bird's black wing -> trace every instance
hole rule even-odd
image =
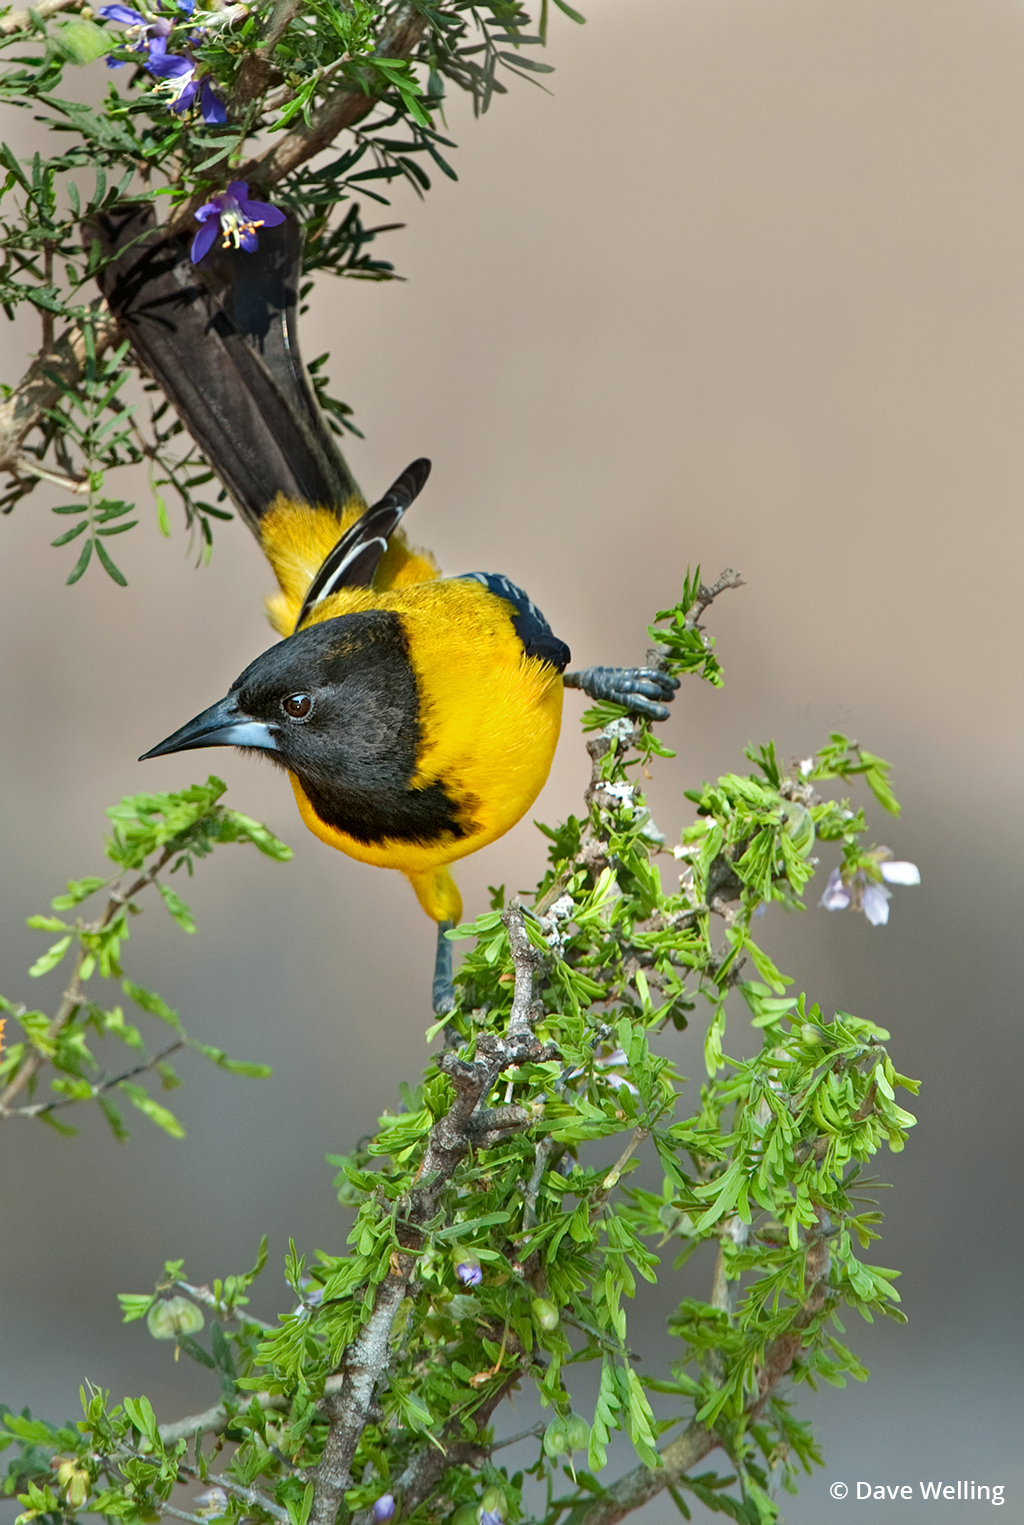
[[[260,519],[277,494],[328,507],[340,507],[360,493],[315,401],[299,352],[297,334],[302,234],[291,217],[278,227],[261,229],[257,252],[215,250],[196,268],[188,258],[188,239],[169,239],[155,224],[152,207],[135,205],[96,215],[85,230],[106,262],[98,273],[99,284],[141,364],[165,392],[249,525],[258,535]]]
[[[320,566],[307,591],[296,622],[296,629],[300,629],[312,607],[344,587],[370,586],[380,560],[387,548],[388,540],[398,525],[405,511],[422,489],[430,472],[431,461],[420,457],[404,471],[381,500],[366,511],[339,540]]]
[[[540,657],[562,672],[568,664],[571,654],[567,645],[554,635],[545,617],[524,591],[503,575],[476,572],[463,575],[463,580],[474,580],[480,582],[494,595],[509,602],[513,607],[512,623],[528,657]]]

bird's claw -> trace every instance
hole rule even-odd
[[[679,686],[679,680],[665,672],[652,668],[624,668],[595,666],[576,672],[563,674],[563,681],[566,686],[580,689],[596,700],[614,702],[651,720],[665,720],[669,714],[668,706]]]

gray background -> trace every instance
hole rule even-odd
[[[712,613],[726,690],[683,693],[665,733],[680,755],[651,785],[656,819],[673,836],[688,814],[683,788],[740,765],[743,744],[773,735],[785,756],[802,756],[838,726],[893,760],[903,819],[871,818],[878,838],[922,866],[922,887],[896,891],[886,930],[851,915],[770,916],[764,934],[778,961],[817,999],[888,1025],[898,1066],[925,1082],[908,1151],[878,1158],[888,1218],[877,1261],[899,1268],[908,1327],[847,1325],[872,1382],[800,1401],[816,1417],[828,1464],[783,1511],[794,1525],[855,1509],[829,1500],[828,1483],[963,1478],[1007,1484],[1006,1518],[1024,1519],[1020,1431],[1020,789],[1019,582],[1024,390],[1024,6],[1004,0],[590,0],[585,29],[553,16],[551,97],[518,82],[481,123],[452,102],[459,185],[440,179],[425,205],[397,196],[409,228],[386,243],[408,283],[322,285],[304,329],[307,359],[330,347],[330,373],[367,436],[349,455],[366,492],[378,493],[414,455],[432,455],[435,472],[409,523],[448,570],[500,569],[527,587],[581,662],[639,660],[649,613],[676,597],[686,563],[741,567],[749,583]],[[60,528],[45,488],[2,524],[3,993],[52,1005],[61,983],[24,978],[43,941],[21,924],[73,875],[102,870],[103,807],[123,794],[222,772],[234,805],[266,820],[297,849],[288,867],[227,848],[186,888],[201,930],[187,940],[155,909],[137,924],[127,955],[130,972],[163,991],[198,1036],[275,1065],[272,1082],[237,1081],[190,1059],[177,1105],[189,1138],[174,1144],[139,1119],[125,1148],[86,1116],[76,1146],[29,1125],[6,1125],[0,1192],[0,1395],[54,1418],[74,1416],[82,1377],[122,1394],[146,1391],[168,1417],[213,1401],[202,1373],[118,1318],[115,1292],[150,1288],[166,1257],[183,1256],[196,1280],[243,1268],[267,1229],[272,1257],[254,1306],[267,1317],[284,1305],[279,1269],[287,1242],[338,1251],[344,1235],[323,1153],[348,1148],[421,1069],[432,931],[403,881],[332,855],[303,830],[282,777],[228,751],[136,765],[134,757],[217,697],[271,637],[259,605],[269,572],[241,524],[221,527],[211,567],[194,571],[181,534],[162,542],[140,478],[141,527],[115,543],[131,585],[122,591],[96,572],[66,590],[73,551],[47,548]],[[481,909],[488,882],[534,883],[543,845],[528,821],[460,871],[468,912]],[[550,821],[577,807],[586,771],[569,696],[564,743],[535,814]],[[635,1320],[634,1342],[654,1366],[666,1361],[662,1314],[691,1283],[670,1277]],[[37,338],[29,325],[5,329],[5,376],[13,382]],[[21,153],[32,145],[28,115],[8,112],[4,132]],[[900,1520],[925,1506],[871,1504],[870,1519]],[[693,1045],[679,1042],[680,1063],[700,1081]],[[676,1517],[665,1498],[648,1507],[650,1522]],[[953,1504],[942,1518],[973,1519],[975,1506]]]

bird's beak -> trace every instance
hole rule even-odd
[[[235,694],[230,694],[203,712],[142,756],[140,761],[176,752],[203,747],[231,745],[273,751],[278,749],[269,727],[265,723],[248,718],[241,712]]]

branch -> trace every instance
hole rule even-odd
[[[333,94],[311,115],[310,121],[276,141],[272,146],[240,167],[231,166],[229,154],[208,167],[208,183],[227,176],[267,189],[330,145],[336,136],[368,114],[379,100],[344,87]],[[23,440],[59,400],[64,391],[79,383],[86,359],[82,331],[69,331],[51,348],[42,350],[10,397],[0,404],[0,471],[14,471]],[[377,50],[380,57],[399,59],[411,57],[426,30],[426,21],[408,2],[398,6]],[[261,49],[251,57],[269,69],[269,54],[300,6],[300,0],[277,0]],[[169,239],[193,228],[194,211],[209,197],[203,190],[178,209],[165,228]],[[95,351],[97,358],[117,339],[118,327],[115,318],[101,307],[96,310]],[[16,31],[27,24],[28,12],[22,10],[0,22],[0,32]],[[43,16],[77,3],[79,0],[42,0],[35,13]],[[57,373],[63,383],[63,388],[46,376],[47,370]]]
[[[0,20],[0,35],[11,35],[19,31],[30,29],[32,16],[42,20],[63,10],[79,7],[80,0],[40,0],[39,4],[29,9],[13,11]]]
[[[474,1439],[458,1438],[462,1433],[461,1419],[457,1416],[443,1429],[441,1437],[442,1451],[431,1445],[425,1445],[396,1480],[394,1486],[397,1497],[401,1500],[402,1516],[407,1517],[427,1499],[445,1472],[451,1468],[467,1465],[478,1469],[492,1451],[533,1435],[543,1436],[544,1426],[536,1426],[508,1440],[486,1444]],[[522,1374],[521,1365],[517,1365],[500,1387],[488,1396],[474,1413],[478,1431],[486,1426],[492,1413],[518,1383]]]
[[[689,618],[690,622],[696,627],[705,611],[715,599],[724,591],[745,585],[742,575],[730,568],[726,568],[711,588],[701,583],[695,603],[692,607]]]
[[[17,1117],[34,1118],[85,1101],[92,1100],[137,1076],[151,1071],[170,1055],[184,1046],[184,1039],[179,1039],[163,1050],[128,1070],[103,1082],[92,1083],[91,1096],[73,1096],[34,1105],[10,1109],[0,1103],[0,1117]]]
[[[150,869],[138,877],[126,893],[120,892],[120,880],[113,888],[103,915],[96,921],[79,927],[79,931],[98,932],[108,925],[120,908],[131,901],[148,884],[154,881],[156,876],[178,849],[168,845]],[[62,998],[61,1004],[47,1031],[47,1038],[53,1041],[73,1019],[85,998],[81,982],[81,969],[89,953],[85,946],[80,946],[71,981]],[[10,1102],[39,1071],[48,1057],[36,1051],[21,1066],[0,1096],[0,1118],[13,1114],[9,1109]]]
[[[363,118],[379,103],[378,99],[345,86],[330,95],[311,115],[309,121],[276,141],[271,147],[239,167],[230,166],[228,155],[208,167],[207,179],[213,183],[230,168],[231,177],[267,189],[328,147],[339,134]],[[383,33],[376,51],[378,56],[391,59],[407,59],[415,51],[426,30],[426,19],[408,2],[398,6],[389,26]],[[174,214],[167,226],[168,237],[174,237],[191,229],[195,211],[208,198],[205,192],[198,192]],[[278,0],[268,28],[268,39],[287,13],[292,0]],[[265,54],[260,62],[269,65]]]
[[[719,1436],[694,1420],[681,1435],[661,1452],[662,1465],[656,1469],[641,1465],[622,1477],[582,1517],[578,1525],[613,1525],[662,1490],[685,1480],[685,1474],[722,1442]],[[788,1330],[768,1347],[758,1378],[758,1395],[743,1414],[746,1426],[755,1422],[798,1356],[812,1324],[825,1307],[830,1261],[825,1225],[819,1211],[819,1228],[809,1240],[805,1263],[807,1294]]]
[[[0,471],[30,470],[39,477],[45,474],[23,458],[20,449],[25,438],[42,420],[45,413],[56,405],[67,389],[77,386],[86,362],[85,332],[78,329],[67,331],[50,347],[42,349],[17,387],[0,404]],[[116,320],[108,313],[97,312],[93,332],[97,357],[116,340],[117,333]]]
[[[351,1479],[351,1464],[361,1435],[371,1416],[375,1391],[390,1362],[390,1328],[416,1269],[416,1253],[425,1241],[421,1227],[436,1217],[443,1190],[473,1143],[474,1116],[504,1069],[538,1057],[545,1051],[532,1034],[534,974],[541,960],[526,936],[521,905],[505,913],[515,969],[515,990],[507,1036],[484,1032],[477,1036],[475,1058],[467,1061],[448,1051],[438,1056],[437,1065],[450,1078],[456,1093],[451,1107],[432,1127],[414,1187],[395,1209],[400,1248],[392,1254],[389,1271],[376,1290],[372,1313],[346,1354],[339,1373],[340,1389],[325,1395],[320,1406],[330,1421],[322,1458],[313,1471],[315,1494],[310,1516],[311,1525],[333,1525]],[[518,1368],[509,1378],[508,1387],[518,1378]],[[494,1402],[504,1393],[507,1384],[502,1384]]]

